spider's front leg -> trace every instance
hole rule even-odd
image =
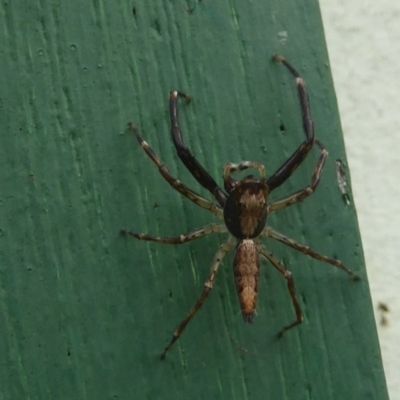
[[[286,181],[304,160],[312,148],[314,141],[314,126],[311,115],[310,104],[308,94],[304,80],[295,68],[281,56],[275,54],[274,60],[282,63],[291,73],[296,78],[296,82],[300,103],[302,116],[303,128],[306,138],[306,139],[285,163],[267,180],[267,184],[271,190],[275,189]]]
[[[226,195],[211,176],[199,162],[185,145],[180,127],[178,115],[178,97],[184,98],[187,102],[191,102],[191,98],[183,93],[178,91],[170,91],[170,108],[171,130],[171,135],[179,157],[187,168],[197,181],[213,195],[221,206],[224,206],[226,199]]]

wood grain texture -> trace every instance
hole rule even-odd
[[[0,125],[2,129],[0,152],[0,399],[8,399],[340,399],[387,400],[386,390],[354,206],[345,207],[336,182],[334,160],[346,158],[317,1],[179,0],[173,2],[140,0],[114,2],[32,1],[27,5],[20,2],[0,3]],[[176,327],[200,293],[214,254],[224,237],[208,237],[184,246],[164,246],[121,237],[118,230],[123,227],[156,235],[175,236],[216,221],[214,217],[171,190],[124,126],[134,120],[147,140],[175,175],[199,192],[207,195],[177,160],[169,134],[167,94],[173,88],[192,95],[192,104],[180,107],[186,141],[195,154],[220,183],[224,163],[248,160],[265,163],[269,176],[303,140],[298,100],[293,79],[283,67],[270,61],[273,54],[281,53],[299,69],[307,82],[318,136],[331,153],[317,193],[300,205],[278,213],[269,219],[271,226],[329,256],[338,257],[364,279],[356,284],[343,273],[275,243],[265,243],[292,270],[306,321],[279,341],[275,334],[295,317],[284,281],[272,267],[262,264],[258,315],[252,327],[242,322],[233,282],[232,255],[225,260],[214,292],[163,363],[157,359]],[[276,199],[309,183],[318,156],[315,152],[287,183],[273,194]]]

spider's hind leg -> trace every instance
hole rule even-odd
[[[291,272],[285,268],[283,264],[272,254],[266,250],[264,246],[258,244],[258,249],[261,255],[273,265],[281,274],[285,278],[287,282],[288,288],[296,314],[296,321],[289,325],[284,327],[277,336],[282,337],[285,332],[290,329],[302,323],[303,321],[303,317],[299,303],[297,297],[295,289],[294,280]]]
[[[225,255],[229,252],[236,242],[236,239],[231,235],[228,240],[221,246],[215,255],[211,269],[208,278],[205,283],[203,291],[201,295],[194,306],[190,311],[185,318],[180,324],[174,333],[172,338],[169,343],[165,348],[161,355],[161,359],[165,359],[167,352],[171,349],[174,344],[179,338],[188,324],[197,312],[202,306],[213,288],[217,273],[218,273],[219,267]]]

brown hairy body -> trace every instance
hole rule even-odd
[[[238,295],[242,314],[245,322],[248,323],[252,323],[256,311],[259,281],[260,262],[258,250],[254,240],[250,239],[239,240],[235,250],[234,261],[234,276],[236,288]]]

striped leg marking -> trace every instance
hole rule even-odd
[[[221,224],[211,224],[202,228],[189,233],[185,234],[175,237],[162,237],[154,236],[143,233],[135,233],[131,231],[126,229],[122,229],[121,233],[125,235],[129,235],[137,239],[147,241],[151,241],[164,244],[183,244],[203,237],[210,234],[227,232],[226,226]]]
[[[321,153],[316,167],[311,180],[311,184],[305,188],[295,193],[284,198],[274,202],[270,204],[270,208],[271,212],[274,211],[281,210],[303,200],[313,194],[319,184],[322,171],[328,156],[328,152],[324,146],[320,141],[316,139],[315,141],[321,149]]]
[[[137,139],[140,145],[145,152],[158,168],[160,173],[167,182],[176,190],[184,196],[199,206],[210,211],[219,218],[223,220],[223,214],[222,210],[219,206],[203,197],[198,194],[189,188],[180,181],[172,176],[169,170],[162,162],[149,145],[143,138],[140,134],[136,126],[129,122],[128,128],[133,132]]]

